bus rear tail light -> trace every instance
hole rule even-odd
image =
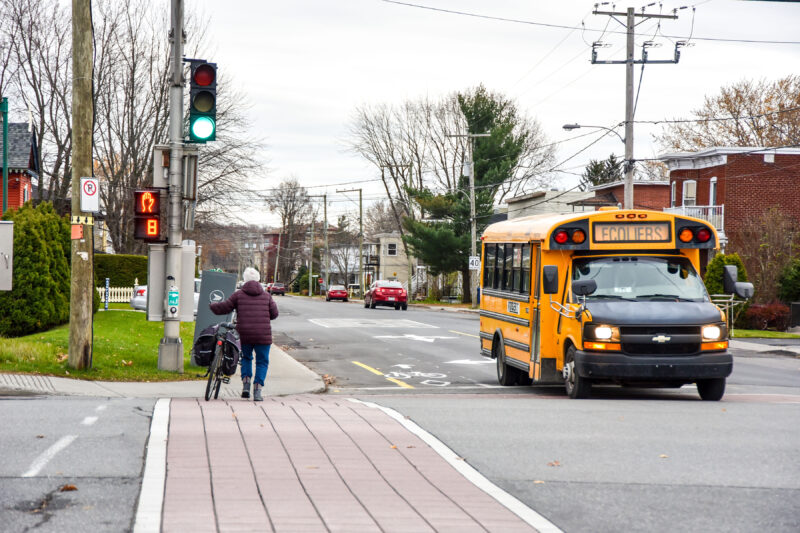
[[[577,244],[581,244],[585,241],[586,237],[585,233],[582,230],[578,229],[573,232],[571,237],[573,242]]]
[[[691,241],[694,237],[694,234],[691,229],[687,228],[685,228],[679,233],[679,238],[682,242],[687,243]]]
[[[696,237],[699,242],[707,242],[711,237],[711,233],[708,229],[704,228],[697,230],[697,232]]]
[[[556,232],[554,236],[554,240],[559,244],[564,244],[568,241],[569,237],[568,233],[564,230],[560,230]]]

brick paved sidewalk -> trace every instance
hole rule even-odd
[[[517,532],[534,531],[531,527],[461,475],[424,442],[382,411],[338,397],[299,396],[290,398],[269,398],[263,402],[175,399],[171,402],[163,517],[163,532],[208,531],[346,532],[489,531]]]

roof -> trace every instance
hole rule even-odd
[[[674,159],[692,159],[722,155],[757,155],[769,154],[788,155],[800,155],[800,148],[788,147],[716,147],[716,146],[693,152],[680,152],[666,153],[657,157],[663,161]]]
[[[571,202],[567,205],[580,206],[615,206],[620,203],[612,191],[603,194]]]
[[[500,240],[505,241],[513,240],[525,242],[532,240],[543,240],[547,238],[547,234],[553,226],[568,221],[586,218],[587,212],[566,214],[556,214],[550,213],[527,216],[496,223],[487,227],[483,234],[484,238],[490,241]]]
[[[28,123],[8,123],[9,136],[8,151],[9,164],[8,166],[9,170],[15,170],[26,171],[34,174],[38,177],[39,173],[37,152],[38,149],[34,132],[28,130]],[[0,143],[2,143],[3,136],[0,128]],[[2,168],[2,160],[0,157],[0,168]],[[33,149],[33,158],[30,157]]]
[[[670,181],[642,180],[634,180],[633,184],[634,187],[643,186],[670,186]],[[622,186],[625,184],[624,180],[618,180],[613,182],[603,184],[591,187],[590,190],[592,191],[596,191]]]

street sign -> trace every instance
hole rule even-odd
[[[481,263],[480,260],[480,256],[470,256],[469,259],[469,270],[480,270]]]
[[[99,204],[99,179],[92,177],[80,177],[80,208],[82,212],[98,213],[100,211]]]

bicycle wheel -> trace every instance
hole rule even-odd
[[[219,379],[219,372],[221,364],[221,347],[217,346],[214,357],[209,367],[209,375],[205,395],[205,401],[210,401],[212,394],[217,388],[217,383]]]
[[[219,365],[218,366],[217,373],[218,375],[215,389],[214,394],[214,399],[218,399],[219,394],[222,382],[223,382],[223,377],[222,364],[221,364]]]

